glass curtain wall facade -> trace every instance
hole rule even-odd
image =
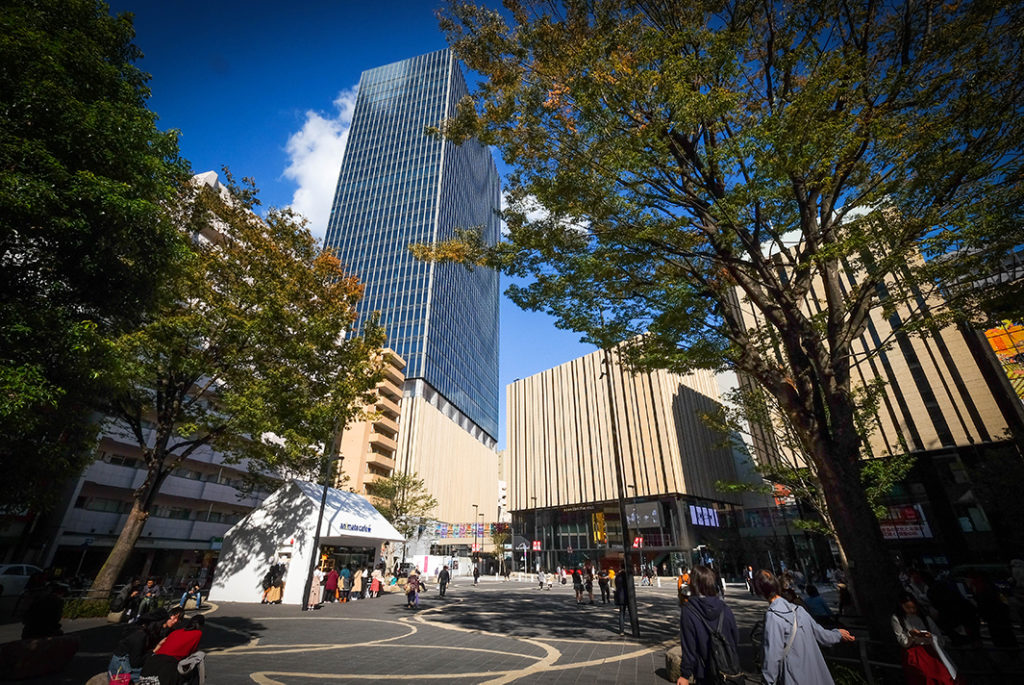
[[[498,397],[498,327],[499,279],[493,270],[420,262],[409,252],[408,245],[452,238],[456,228],[479,227],[490,245],[499,239],[500,182],[490,151],[474,139],[457,146],[424,132],[454,113],[457,101],[469,93],[459,66],[448,49],[364,71],[361,77],[347,148],[342,163],[326,239],[348,269],[365,284],[365,295],[359,306],[361,320],[378,310],[387,333],[388,345],[408,361],[406,392],[431,397],[436,391],[484,433],[484,441],[493,443],[497,435]]]

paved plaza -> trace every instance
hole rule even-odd
[[[665,683],[664,651],[677,642],[678,608],[673,581],[658,587],[637,587],[642,636],[637,639],[617,633],[617,610],[612,604],[576,605],[571,585],[541,591],[533,583],[488,579],[473,587],[472,580],[459,578],[441,599],[433,582],[416,610],[405,609],[404,596],[394,592],[377,599],[326,605],[316,612],[302,612],[296,606],[218,603],[215,597],[206,612],[207,626],[201,646],[207,653],[208,682],[212,685],[306,685],[314,683],[446,681],[468,683]],[[65,622],[65,629],[82,636],[81,651],[65,672],[44,682],[80,684],[104,668],[122,627],[90,619]],[[749,667],[749,631],[765,606],[737,587],[726,596],[741,626],[742,657]],[[3,626],[3,641],[18,637],[10,634],[16,625]]]

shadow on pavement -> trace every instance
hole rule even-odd
[[[16,681],[28,685],[80,685],[98,673],[105,672],[116,644],[122,635],[130,626],[123,624],[107,624],[73,633],[80,639],[79,650],[68,666],[60,673],[39,678]],[[210,614],[200,645],[200,650],[221,649],[247,644],[253,636],[266,629],[264,625],[250,619]]]
[[[445,606],[445,611],[429,615],[432,622],[453,624],[465,629],[485,631],[513,637],[563,639],[618,640],[618,608],[611,604],[577,605],[573,595],[561,593],[503,593],[490,591],[473,594],[463,592],[441,599],[434,593],[426,595],[421,603],[421,610]],[[644,644],[656,644],[672,638],[676,633],[678,623],[678,609],[674,610],[668,602],[660,602],[653,607],[643,602],[639,611],[641,630],[640,642]],[[625,627],[627,637],[631,639],[628,618]],[[394,614],[409,613],[403,608],[396,608]]]

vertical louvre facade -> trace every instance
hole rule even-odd
[[[389,346],[407,361],[405,394],[424,398],[484,443],[493,447],[497,433],[498,395],[498,276],[493,270],[419,262],[409,253],[408,245],[452,238],[456,228],[478,227],[491,245],[499,239],[500,182],[489,150],[473,139],[458,147],[424,132],[454,113],[455,105],[468,91],[459,66],[448,49],[364,71],[362,75],[346,151],[341,168],[326,239],[348,269],[366,285],[365,295],[359,306],[360,321],[379,310]]]
[[[507,386],[508,427],[507,442],[511,471],[510,508],[514,511],[538,508],[563,507],[616,500],[618,496],[611,425],[614,411],[624,472],[623,479],[632,496],[642,498],[670,494],[687,495],[726,502],[735,499],[716,490],[715,481],[737,479],[732,452],[721,445],[721,437],[700,422],[699,414],[717,409],[718,389],[713,373],[699,369],[683,377],[663,370],[636,373],[624,367],[614,353],[610,370],[613,396],[609,398],[603,352],[597,351]]]
[[[949,325],[929,336],[913,336],[901,331],[910,314],[905,305],[886,315],[880,306],[872,310],[866,322],[864,333],[851,344],[853,387],[864,387],[880,379],[885,382],[885,389],[866,437],[865,456],[872,457],[998,442],[1020,422],[1020,411],[1007,411],[1000,406],[999,387],[995,391],[985,375],[987,360],[980,358],[978,335]],[[820,279],[815,279],[802,303],[803,311],[812,316],[823,315],[826,298]],[[776,459],[779,448],[771,434],[772,427],[756,427],[754,432],[760,459]],[[768,325],[758,311],[737,294],[734,305],[750,328],[768,330]],[[839,282],[844,297],[850,297],[857,284],[858,275],[855,266],[846,263]],[[943,307],[943,303],[934,298],[930,301],[921,295],[915,305],[923,309]],[[796,455],[786,455],[789,461],[800,460]]]

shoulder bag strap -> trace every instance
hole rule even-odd
[[[784,662],[790,650],[794,643],[798,627],[796,610],[794,611],[793,626],[790,638],[784,650],[782,657],[782,661]]]

